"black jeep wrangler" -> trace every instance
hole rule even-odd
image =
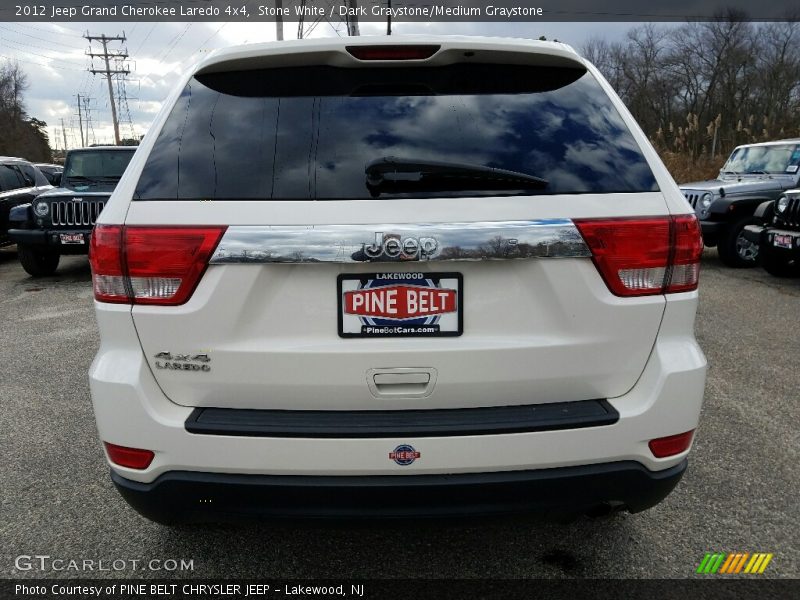
[[[680,188],[696,213],[701,225],[704,244],[710,247],[716,246],[722,262],[731,267],[748,267],[757,265],[759,258],[759,246],[744,235],[745,227],[758,221],[754,214],[760,204],[777,200],[786,190],[800,187],[800,138],[746,145],[735,148],[715,180],[681,184]]]
[[[135,152],[136,147],[99,146],[68,151],[59,187],[40,195],[30,203],[17,206],[10,211],[9,220],[12,228],[8,231],[10,240],[17,244],[19,260],[26,272],[35,277],[50,275],[57,269],[61,255],[74,254],[87,254],[91,232],[97,218]]]
[[[14,208],[22,204],[29,205],[37,196],[53,188],[40,170],[29,162],[21,158],[0,156],[0,247],[14,243],[8,237],[9,221],[9,215]]]
[[[760,247],[761,265],[771,275],[781,277],[800,277],[800,189],[787,190],[781,197],[773,202],[765,202],[757,208],[755,217],[760,220],[760,224],[748,225],[745,229],[745,236]]]

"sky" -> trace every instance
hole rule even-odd
[[[89,46],[84,34],[128,37],[126,43],[109,44],[110,51],[126,49],[130,57],[126,63],[131,72],[125,83],[127,106],[118,106],[121,138],[146,134],[152,120],[180,74],[210,50],[240,44],[276,40],[275,23],[174,23],[170,22],[70,23],[30,23],[0,22],[0,60],[16,60],[28,76],[29,88],[24,98],[28,115],[47,122],[52,148],[64,148],[64,132],[68,148],[80,147],[77,95],[88,99],[91,130],[87,127],[84,113],[84,134],[89,143],[113,143],[113,132],[107,83],[104,76],[88,73],[92,61],[86,56]],[[569,44],[578,49],[590,38],[622,39],[634,23],[557,23],[535,22],[504,23],[407,23],[393,22],[392,34],[452,34],[530,38],[536,39],[543,35]],[[306,37],[345,36],[347,30],[342,22],[338,27],[321,21]],[[385,34],[385,24],[361,22],[360,27],[361,36]],[[285,22],[284,39],[291,39],[297,36],[297,23]],[[102,68],[102,59],[94,58],[94,69]],[[94,42],[93,52],[101,52],[100,42]]]

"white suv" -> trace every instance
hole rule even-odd
[[[91,262],[101,345],[90,372],[94,408],[115,484],[132,507],[155,521],[173,522],[265,516],[399,516],[540,511],[644,510],[662,500],[680,480],[699,417],[707,363],[693,335],[701,244],[697,221],[685,199],[628,111],[597,70],[564,44],[501,39],[392,37],[312,40],[236,47],[212,54],[180,81],[142,143],[101,216],[91,240]]]

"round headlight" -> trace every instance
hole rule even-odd
[[[49,204],[45,201],[41,201],[34,204],[34,212],[37,216],[41,217],[45,217],[49,212]]]
[[[786,208],[788,204],[788,197],[786,196],[782,196],[777,200],[776,204],[776,208],[777,212],[782,213]]]
[[[703,209],[708,209],[710,206],[713,200],[713,194],[709,193],[706,193],[702,196],[701,201],[701,205]]]

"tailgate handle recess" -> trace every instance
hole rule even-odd
[[[432,392],[436,379],[436,370],[431,368],[383,368],[367,370],[367,383],[371,392],[376,398],[397,397],[426,397]]]

